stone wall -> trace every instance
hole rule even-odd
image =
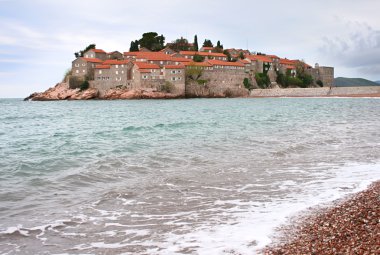
[[[248,90],[244,86],[243,82],[245,78],[249,78],[249,75],[242,70],[209,70],[211,71],[205,70],[200,78],[196,81],[187,81],[186,86],[186,97],[231,97],[248,96]]]
[[[361,95],[380,94],[380,86],[376,87],[336,87],[328,88],[330,87],[314,88],[298,88],[276,89],[255,89],[250,92],[250,97],[308,97],[331,96],[340,96]]]

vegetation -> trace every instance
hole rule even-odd
[[[341,87],[360,86],[379,86],[379,84],[375,82],[366,79],[360,78],[350,78],[342,77],[338,77],[334,79],[334,86]]]
[[[240,59],[244,59],[245,58],[243,52],[240,52],[239,55]]]
[[[80,50],[79,52],[75,52],[74,54],[76,58],[81,57],[83,57],[83,54],[89,50],[91,49],[95,49],[96,48],[96,44],[91,44],[87,46],[84,50]]]
[[[87,79],[85,81],[84,80],[80,86],[80,91],[83,91],[88,89],[89,87],[89,83]]]
[[[185,75],[186,75],[186,79],[188,79],[196,81],[201,77],[203,73],[203,69],[199,67],[194,65],[192,67],[190,64],[189,68],[186,68]]]
[[[189,44],[188,40],[182,37],[178,39],[177,39],[171,43],[169,47],[175,51],[185,51],[189,50]]]
[[[152,51],[159,51],[164,48],[165,38],[163,35],[157,36],[159,35],[155,32],[149,32],[143,34],[141,39],[138,40],[138,43],[140,47],[143,47],[148,49]]]
[[[214,49],[214,51],[218,53],[222,53],[223,51],[223,46],[218,39],[217,44],[217,45]]]
[[[268,87],[270,83],[270,80],[267,74],[268,73],[256,73],[255,75],[255,79],[257,83],[257,84],[260,88],[264,89]]]
[[[225,54],[227,56],[227,60],[228,62],[232,62],[232,57],[229,51],[225,50],[224,49],[223,54]]]
[[[194,51],[198,51],[199,50],[198,45],[198,39],[196,34],[194,37],[193,49]]]
[[[205,58],[206,57],[201,56],[197,54],[195,54],[193,58],[193,61],[196,62],[203,62]]]
[[[67,69],[64,75],[62,82],[63,82],[67,81],[68,77],[72,75],[72,69]]]
[[[253,88],[253,86],[251,82],[248,78],[244,78],[243,83],[245,88],[249,90],[250,92]]]
[[[196,80],[199,85],[204,85],[209,81],[207,80],[200,79]]]
[[[318,85],[321,87],[323,87],[323,82],[321,80],[317,80],[316,83]]]
[[[74,76],[70,76],[69,79],[69,88],[72,89],[80,88],[80,87],[83,82],[84,81],[82,77]]]
[[[175,85],[168,81],[166,81],[165,84],[164,83],[161,87],[161,90],[162,92],[171,93],[175,90]]]
[[[212,44],[211,40],[207,39],[206,38],[203,44],[203,47],[214,47],[213,42]]]
[[[133,41],[131,41],[130,47],[129,51],[131,52],[135,52],[139,51],[139,41],[137,40]]]

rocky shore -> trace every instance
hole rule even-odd
[[[248,90],[243,89],[220,91],[210,89],[209,91],[203,90],[196,91],[190,89],[186,94],[186,95],[162,92],[147,88],[145,89],[135,89],[131,90],[120,88],[113,88],[101,93],[96,88],[92,88],[82,91],[79,89],[70,89],[68,83],[62,82],[44,92],[30,94],[25,100],[39,101],[62,100],[78,100],[101,99],[105,100],[122,99],[165,99],[201,97],[208,98],[235,97],[246,97],[248,96],[253,98],[268,97],[380,97],[380,86],[368,87],[336,87],[330,88],[326,87],[320,88],[289,88],[283,89],[279,88],[273,89],[254,89],[248,94]]]
[[[269,255],[290,254],[288,255],[302,254],[380,254],[380,180],[370,186],[367,190],[363,191],[343,200],[337,201],[333,207],[323,209],[319,209],[308,215],[295,220],[289,225],[285,226],[280,229],[281,236],[276,244],[266,248],[260,253]]]
[[[83,91],[79,89],[70,89],[68,83],[57,83],[54,87],[50,88],[44,92],[38,93],[34,93],[23,100],[28,101],[28,100],[35,101],[42,101],[65,100],[78,100],[101,99],[105,100],[126,99],[168,99],[181,98],[181,95],[169,93],[154,91],[150,89],[140,89],[130,90],[117,88],[113,89],[109,89],[106,93],[100,94],[98,90],[94,88],[89,88]]]

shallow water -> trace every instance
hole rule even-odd
[[[380,100],[356,98],[279,99],[206,99],[172,100],[98,101],[26,102],[4,99],[0,101],[0,254],[232,254],[251,254],[271,241],[274,227],[285,222],[287,217],[309,206],[339,198],[346,194],[362,189],[373,180],[380,179]]]

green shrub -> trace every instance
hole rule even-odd
[[[80,91],[83,91],[88,89],[89,87],[89,83],[86,79],[81,85],[80,87]]]
[[[323,87],[323,82],[321,80],[317,80],[316,83],[318,85],[321,87]]]
[[[249,91],[253,89],[253,85],[252,84],[248,78],[244,78],[243,83],[245,88],[249,90]]]
[[[268,87],[270,83],[270,80],[267,74],[265,73],[256,73],[255,75],[255,79],[257,83],[260,88],[264,89]]]
[[[303,87],[304,87],[303,81],[300,79],[296,77],[287,76],[286,78],[286,82],[287,86]]]
[[[175,85],[168,81],[166,81],[165,84],[161,85],[161,90],[162,92],[171,93],[175,90]]]
[[[84,78],[82,77],[74,76],[70,76],[69,79],[69,88],[71,89],[75,89],[80,88],[83,82],[84,82]]]
[[[195,54],[193,58],[193,61],[196,62],[203,62],[205,58],[204,57],[197,54]]]
[[[204,85],[209,81],[207,80],[206,80],[198,79],[197,82],[199,85]]]

